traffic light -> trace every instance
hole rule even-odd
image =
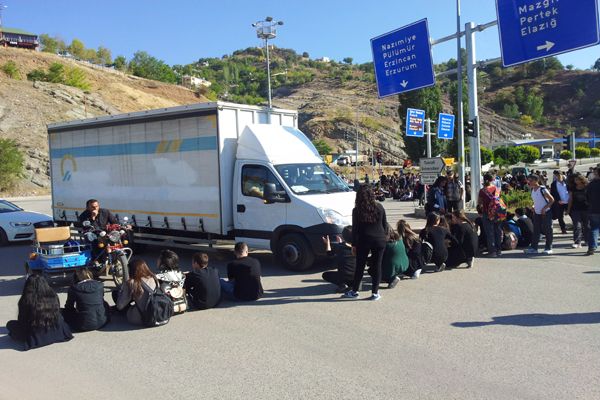
[[[475,119],[465,121],[464,126],[464,136],[477,137],[478,135],[478,127],[477,118],[473,118]]]
[[[564,135],[563,138],[563,150],[566,150],[571,151],[571,144],[570,135]]]

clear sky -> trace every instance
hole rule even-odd
[[[74,37],[82,40],[87,47],[97,48],[100,44],[111,49],[113,56],[124,55],[129,59],[138,50],[143,50],[169,64],[186,64],[205,57],[220,57],[239,49],[262,45],[250,24],[269,16],[284,21],[272,43],[278,47],[291,48],[300,53],[307,51],[312,59],[325,56],[338,61],[351,56],[356,64],[371,61],[370,39],[423,18],[428,18],[432,38],[440,38],[456,32],[456,0],[377,0],[373,1],[311,0],[250,1],[244,0],[184,0],[166,1],[144,0],[97,1],[85,0],[0,0],[7,7],[3,12],[3,25],[33,32],[61,36],[68,44]],[[462,22],[486,23],[496,19],[495,0],[462,0]],[[500,57],[497,27],[493,27],[477,35],[477,56],[478,60]],[[577,68],[589,68],[600,56],[600,45],[559,56],[564,65],[572,64]],[[457,56],[455,41],[433,47],[434,62],[438,63]]]

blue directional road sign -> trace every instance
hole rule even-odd
[[[595,45],[600,43],[600,35],[597,0],[496,0],[498,24],[503,65],[507,67]]]
[[[435,85],[435,77],[433,65],[427,19],[423,19],[414,23],[371,39],[371,44],[379,98]]]
[[[406,136],[417,137],[424,137],[424,132],[425,112],[424,110],[408,108],[407,110],[406,127]]]
[[[440,113],[439,115],[438,128],[437,135],[439,139],[445,139],[452,140],[454,137],[454,128],[455,116],[450,114]]]

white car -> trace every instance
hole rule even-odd
[[[26,241],[34,239],[34,227],[41,227],[54,226],[52,217],[48,215],[36,212],[26,211],[14,204],[6,200],[0,199],[0,245],[5,245],[13,241]]]

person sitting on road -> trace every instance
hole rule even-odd
[[[531,219],[527,216],[524,208],[518,208],[514,211],[517,218],[516,222],[519,227],[521,233],[521,237],[519,238],[518,247],[527,247],[531,245],[531,240],[533,236],[533,223]]]
[[[86,203],[86,209],[78,218],[81,224],[86,221],[89,221],[94,228],[94,229],[101,230],[106,229],[107,224],[118,224],[119,222],[115,216],[107,209],[100,208],[99,201],[95,199],[89,199]]]
[[[408,223],[404,220],[399,220],[397,224],[397,231],[403,242],[407,251],[408,263],[408,268],[404,275],[408,275],[413,279],[418,279],[422,271],[423,265],[423,259],[421,251],[421,241],[418,235],[413,231]]]
[[[447,229],[440,226],[441,218],[439,214],[432,212],[427,217],[426,227],[420,232],[420,239],[429,242],[433,247],[433,252],[431,262],[435,264],[436,268],[436,272],[442,272],[446,267],[446,261],[448,257],[448,245],[450,241],[455,240]]]
[[[446,264],[451,268],[458,267],[461,263],[466,263],[467,268],[472,268],[478,248],[478,237],[475,231],[474,224],[468,218],[462,210],[456,210],[451,215],[450,232],[455,239],[456,239],[455,246],[451,246]]]
[[[110,321],[109,305],[104,299],[104,284],[94,279],[92,272],[88,268],[76,270],[75,275],[76,282],[69,288],[64,310],[62,310],[64,319],[74,331],[88,331],[100,329]]]
[[[382,263],[382,269],[381,280],[388,283],[388,288],[394,288],[400,280],[400,276],[408,270],[409,265],[409,261],[405,246],[398,233],[388,224],[386,245],[383,256]]]
[[[221,291],[237,300],[246,301],[253,301],[259,299],[263,294],[263,289],[261,281],[261,267],[260,263],[257,259],[248,256],[248,247],[246,243],[242,242],[237,242],[234,247],[234,254],[236,259],[228,264],[227,269],[228,280],[220,279]]]
[[[129,279],[122,285],[116,301],[117,310],[126,312],[128,322],[135,325],[143,325],[143,320],[140,308],[147,303],[149,294],[158,288],[158,282],[155,276],[151,271],[144,260],[140,258],[136,258],[130,264]]]
[[[218,305],[221,299],[221,287],[219,277],[219,272],[215,267],[209,266],[209,256],[205,253],[195,253],[192,257],[192,271],[186,274],[184,287],[190,303],[193,308],[197,310],[203,310],[215,307]]]
[[[341,237],[336,235],[334,241],[331,243],[329,236],[324,236],[322,239],[327,252],[328,258],[335,260],[337,271],[327,271],[322,274],[322,278],[326,281],[336,285],[336,293],[345,293],[353,283],[356,264],[356,258],[352,253],[352,226],[346,226],[342,231]]]
[[[184,289],[185,276],[179,269],[179,258],[177,254],[170,250],[162,250],[157,261],[157,265],[159,272],[156,276],[160,283],[162,291],[168,295],[169,295],[174,305],[174,311],[176,314],[185,312],[187,308],[187,302]]]
[[[74,338],[69,327],[65,322],[60,312],[59,298],[42,275],[35,274],[28,277],[25,283],[18,305],[18,319],[6,322],[6,328],[10,337],[15,340],[24,343],[24,351],[60,342],[65,342]]]

